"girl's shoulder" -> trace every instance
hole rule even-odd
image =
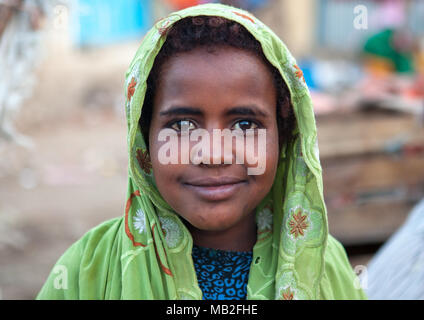
[[[79,299],[101,297],[101,292],[92,292],[96,288],[103,287],[92,283],[97,282],[101,283],[108,276],[111,258],[116,250],[120,245],[120,234],[123,217],[118,217],[106,221],[89,230],[78,240],[71,245],[62,255],[55,264],[36,299]],[[87,284],[85,290],[81,290],[81,284]]]
[[[358,299],[366,299],[366,295],[360,285],[359,280],[352,268],[347,256],[345,249],[339,241],[329,234],[328,237],[324,260],[324,271],[320,286],[321,299],[351,300]]]

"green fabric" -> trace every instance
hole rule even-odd
[[[69,248],[59,260],[37,298],[42,299],[202,299],[202,293],[198,285],[191,255],[192,237],[178,216],[164,200],[155,186],[153,173],[139,125],[139,120],[146,88],[146,81],[154,60],[165,39],[164,30],[178,20],[187,16],[208,15],[220,16],[240,23],[259,40],[267,58],[280,71],[290,90],[297,123],[295,141],[282,150],[281,158],[272,189],[256,209],[258,232],[257,241],[253,249],[253,258],[248,281],[248,299],[356,299],[365,298],[363,291],[354,288],[355,277],[342,246],[328,234],[327,220],[318,150],[315,120],[309,92],[296,62],[280,39],[267,27],[249,13],[232,7],[216,4],[206,4],[179,11],[161,20],[148,32],[136,54],[126,75],[126,107],[128,127],[129,177],[125,215],[106,222],[91,230]],[[294,225],[304,222],[300,232],[294,232]],[[67,280],[68,286],[64,289],[63,280]]]

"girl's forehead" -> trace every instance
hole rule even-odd
[[[250,68],[261,65],[261,66],[265,67],[265,65],[258,56],[246,49],[242,49],[228,46],[206,47],[202,46],[186,52],[181,52],[171,56],[165,64],[177,66],[181,68],[185,68],[193,64],[197,67],[201,66],[206,67],[210,66],[212,69],[217,67],[228,68],[232,70],[241,70],[247,67]]]
[[[238,89],[242,90],[247,94],[260,94],[265,91],[273,89],[272,80],[272,74],[260,59],[248,51],[235,48],[221,49],[211,53],[202,48],[181,54],[176,55],[170,58],[165,65],[161,73],[161,82],[162,94],[168,96],[179,94],[188,93],[199,90],[206,85],[211,90],[223,90]]]

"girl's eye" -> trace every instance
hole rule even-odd
[[[188,128],[186,129],[191,130],[195,129],[195,127],[194,123],[188,120],[178,120],[180,121],[175,121],[171,126],[171,128],[177,131],[181,131],[184,128]]]
[[[252,121],[248,120],[240,120],[242,121],[238,121],[234,126],[234,129],[240,129],[244,131],[245,130],[250,129],[254,129],[258,128],[258,125]]]

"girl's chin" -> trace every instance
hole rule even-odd
[[[240,221],[242,215],[234,215],[228,216],[228,213],[222,214],[215,212],[203,212],[201,217],[195,217],[191,220],[190,225],[199,230],[206,231],[224,231],[233,227],[237,225]]]

